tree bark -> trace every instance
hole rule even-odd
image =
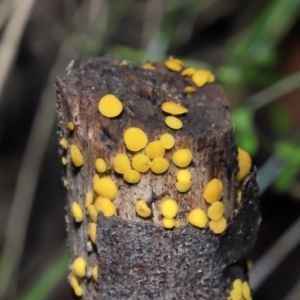
[[[70,264],[78,255],[87,259],[88,275],[84,280],[85,290],[82,299],[227,299],[233,281],[238,278],[247,281],[247,273],[244,258],[254,245],[260,220],[256,172],[255,167],[240,184],[235,180],[238,169],[237,152],[228,102],[220,86],[211,82],[192,93],[183,93],[184,87],[193,85],[191,79],[169,70],[162,63],[154,63],[155,70],[146,70],[134,63],[124,63],[117,57],[109,55],[99,58],[93,58],[75,70],[69,67],[65,78],[56,80],[59,138],[65,137],[69,144],[76,144],[81,151],[84,159],[83,167],[75,168],[71,163],[69,151],[63,154],[67,156],[67,163],[64,169],[64,178],[68,181],[66,215]],[[124,152],[130,159],[134,153],[127,150],[123,138],[124,131],[131,126],[142,128],[150,141],[158,140],[163,133],[170,132],[176,139],[174,149],[167,150],[164,157],[170,162],[169,169],[164,174],[158,175],[150,171],[142,175],[139,184],[129,185],[113,169],[113,157]],[[88,235],[88,227],[91,220],[85,209],[85,194],[92,189],[92,183],[95,172],[95,159],[99,157],[103,158],[108,166],[105,175],[109,177],[118,185],[118,193],[114,202],[117,208],[115,216],[106,218],[101,212],[98,213],[96,246],[91,245]],[[188,223],[187,217],[192,208],[200,208],[207,212],[208,206],[202,195],[207,184],[212,178],[219,178],[223,184],[223,195],[221,201],[225,206],[224,216],[228,225],[224,233],[216,235],[208,227],[201,229]],[[192,187],[187,193],[180,193],[175,189],[176,175],[179,169],[172,162],[172,157],[175,151],[182,148],[191,149],[194,158],[188,168],[192,175]],[[189,112],[179,117],[183,123],[183,128],[175,131],[167,127],[164,122],[166,115],[161,109],[161,104],[166,101],[176,102],[187,108]],[[120,116],[110,119],[101,115],[98,110],[99,99],[110,92],[119,98],[124,108]],[[180,207],[176,218],[178,226],[169,231],[162,226],[161,203],[166,198],[174,198]],[[139,199],[144,199],[152,209],[152,217],[143,219],[136,214],[134,206]],[[79,225],[75,223],[71,211],[71,205],[76,200],[84,211],[84,221]],[[90,279],[91,268],[97,264],[99,268],[97,283]],[[69,121],[75,123],[75,128],[72,132],[66,128]],[[237,189],[242,189],[241,203],[237,201]]]

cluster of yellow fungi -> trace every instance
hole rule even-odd
[[[227,300],[252,300],[251,291],[250,287],[247,281],[242,281],[241,279],[237,279],[233,281],[232,288],[229,293],[229,295],[227,298]]]

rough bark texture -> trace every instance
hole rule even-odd
[[[242,192],[241,205],[236,200],[238,187],[235,176],[238,168],[234,138],[228,103],[221,88],[216,84],[208,84],[187,95],[182,92],[185,86],[192,85],[191,79],[166,69],[163,64],[155,63],[156,70],[152,71],[146,70],[135,64],[122,64],[119,58],[112,56],[92,59],[76,70],[69,68],[65,79],[58,79],[56,84],[60,135],[81,149],[84,159],[84,165],[79,169],[73,167],[67,154],[68,162],[64,172],[68,182],[66,215],[70,258],[71,263],[77,256],[84,256],[88,262],[88,274],[95,263],[100,267],[97,285],[87,277],[84,281],[85,287],[84,299],[226,299],[233,280],[237,278],[246,279],[247,273],[242,259],[254,244],[259,222],[256,175],[255,169],[241,184]],[[165,156],[170,162],[170,166],[166,174],[156,175],[150,171],[142,175],[141,181],[135,185],[129,185],[113,170],[112,161],[115,154],[126,153],[130,158],[133,154],[126,149],[123,139],[124,130],[132,126],[139,127],[147,133],[149,141],[157,140],[162,133],[171,132],[176,140],[175,148],[167,151]],[[98,220],[97,247],[93,247],[88,237],[89,216],[86,212],[84,222],[78,226],[74,223],[70,208],[71,203],[76,200],[83,208],[86,191],[92,190],[92,179],[95,173],[94,162],[99,156],[106,161],[108,169],[106,174],[116,182],[119,190],[118,195],[114,202],[118,208],[115,217],[107,218],[99,213]],[[215,235],[208,228],[200,229],[188,224],[187,215],[192,208],[199,207],[206,211],[208,207],[202,196],[206,183],[213,178],[220,178],[224,188],[222,200],[226,208],[224,216],[229,224],[224,234]],[[186,193],[178,193],[175,188],[177,168],[172,162],[173,153],[180,148],[189,148],[193,154],[193,160],[189,168],[192,175],[192,189]],[[164,122],[165,115],[160,108],[163,101],[173,101],[181,104],[189,109],[188,113],[180,117],[183,122],[183,129],[176,131],[167,128]],[[160,208],[161,200],[169,196],[178,202],[180,209],[176,218],[180,226],[172,230],[162,228]],[[100,98],[109,93],[115,94],[122,102],[124,109],[121,115],[112,119],[106,118],[100,114],[97,107]],[[142,219],[135,214],[134,205],[138,199],[143,199],[150,203],[153,212],[151,218]],[[76,129],[70,133],[65,125],[70,121],[74,122]]]

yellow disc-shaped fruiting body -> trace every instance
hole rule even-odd
[[[181,73],[182,76],[186,76],[190,77],[196,72],[195,68],[191,67],[187,67],[189,68],[184,69]]]
[[[100,173],[104,173],[106,170],[106,165],[105,161],[101,158],[97,158],[95,161],[95,166],[96,170]]]
[[[62,138],[60,141],[60,144],[63,149],[67,149],[68,147],[68,140],[67,142],[66,138]]]
[[[174,227],[175,225],[175,220],[172,218],[163,218],[162,221],[164,227],[168,229],[170,229]]]
[[[180,149],[176,151],[173,156],[173,161],[175,165],[182,168],[186,167],[191,163],[193,156],[190,150],[188,149]]]
[[[100,99],[98,106],[99,112],[104,116],[110,118],[116,117],[117,116],[121,113],[123,109],[123,105],[121,101],[115,96],[111,94],[107,94]]]
[[[82,222],[83,218],[83,213],[82,209],[78,203],[74,201],[72,204],[71,211],[72,209],[72,214],[74,218],[74,219],[77,223]]]
[[[176,130],[181,129],[183,125],[181,120],[176,117],[173,116],[169,116],[165,118],[165,121],[166,125],[172,129]]]
[[[173,218],[177,215],[178,211],[178,205],[176,201],[172,199],[166,199],[162,202],[161,207],[161,212],[164,217],[169,219]]]
[[[73,275],[79,278],[82,278],[86,276],[86,269],[87,265],[86,261],[83,257],[79,256],[73,261],[71,269]]]
[[[188,218],[189,223],[190,223],[195,226],[200,228],[204,228],[206,226],[207,222],[207,217],[205,213],[202,209],[198,208],[197,208],[195,209],[194,209],[189,213]]]
[[[147,155],[143,154],[139,154],[141,153],[137,154],[132,158],[132,165],[133,169],[134,169],[139,172],[143,173],[147,172],[150,168],[150,165],[151,163],[150,159]]]
[[[157,174],[161,174],[167,171],[169,167],[169,161],[162,157],[158,157],[153,160],[151,164],[151,170],[152,172]]]
[[[192,81],[199,87],[201,87],[208,82],[212,82],[214,81],[214,77],[210,71],[206,70],[197,70],[192,76]]]
[[[114,181],[110,178],[106,177],[101,177],[103,178],[96,179],[93,183],[93,188],[94,190],[99,196],[109,198],[107,199],[113,200],[116,198],[118,191],[118,189]]]
[[[178,171],[176,177],[179,182],[189,182],[191,179],[191,175],[190,171],[186,169],[183,169]]]
[[[92,221],[95,223],[97,222],[97,217],[98,213],[94,205],[89,205],[87,208],[88,213]]]
[[[63,156],[61,159],[62,164],[65,166],[67,163],[67,161],[66,157]]]
[[[83,162],[83,158],[82,154],[80,150],[76,145],[72,144],[71,144],[70,148],[70,152],[71,160],[74,166],[77,167],[78,167],[82,166]]]
[[[92,270],[92,276],[94,281],[97,282],[98,276],[98,266],[97,265],[93,267]]]
[[[124,141],[128,150],[133,151],[139,151],[144,148],[147,144],[148,142],[148,138],[145,132],[139,128],[135,127],[129,127],[124,133]]]
[[[216,220],[211,220],[209,223],[209,228],[216,234],[220,234],[225,231],[225,230],[227,226],[227,222],[225,218],[223,217],[219,218],[221,219],[214,221]]]
[[[123,178],[127,183],[134,184],[138,183],[140,181],[141,177],[140,173],[135,170],[129,169],[127,169],[124,173]]]
[[[89,226],[89,235],[90,239],[94,245],[95,244],[96,244],[97,227],[98,226],[94,223],[90,223]]]
[[[167,133],[163,134],[162,134],[160,138],[160,141],[163,147],[168,150],[172,148],[175,144],[175,139],[171,134]]]
[[[164,62],[164,64],[169,70],[173,71],[178,72],[182,70],[183,62],[177,59],[169,59]]]
[[[242,285],[242,294],[245,299],[246,300],[250,300],[251,298],[251,290],[249,285],[247,281],[244,281]]]
[[[185,113],[188,112],[188,109],[174,102],[164,102],[162,105],[162,110],[167,113],[174,115],[180,115]]]
[[[114,204],[110,199],[103,197],[97,197],[94,205],[97,211],[101,211],[102,212],[104,216],[109,217],[113,216],[115,213],[116,212],[116,208]]]
[[[74,290],[74,294],[78,297],[82,297],[83,295],[83,286],[82,285],[78,285]]]
[[[142,67],[143,69],[150,70],[155,70],[155,66],[152,64],[148,62],[149,63],[144,64]]]
[[[126,170],[132,169],[131,168],[130,161],[127,155],[125,154],[119,154],[113,158],[113,166],[115,171],[120,174],[124,174]]]
[[[207,215],[211,220],[215,220],[215,221],[220,219],[223,215],[224,211],[224,205],[223,203],[218,201],[219,202],[215,202],[208,208]]]
[[[94,195],[92,191],[88,191],[86,194],[85,199],[85,206],[86,208],[93,203],[93,197]]]
[[[203,194],[203,196],[206,202],[211,204],[217,201],[219,201],[222,195],[223,189],[222,183],[219,179],[215,178],[208,182],[208,183]]]
[[[238,148],[238,155],[237,157],[239,166],[239,170],[236,176],[237,180],[240,181],[245,178],[245,177],[249,172],[251,168],[252,164],[252,161],[250,156],[247,152],[240,148]]]
[[[75,288],[79,286],[79,279],[72,274],[69,276],[69,280],[70,286],[71,286],[74,291],[75,289]]]
[[[183,90],[184,93],[189,94],[187,93],[192,93],[196,92],[196,89],[194,87],[190,86],[186,86]]]
[[[154,159],[158,157],[163,157],[165,153],[165,149],[162,145],[160,141],[160,140],[157,141],[149,142],[145,149],[145,153],[150,159]]]
[[[73,131],[75,128],[75,126],[73,122],[68,122],[67,125],[68,130]]]
[[[191,181],[187,181],[185,182],[176,182],[175,185],[177,191],[181,193],[185,193],[185,192],[189,191],[192,185],[192,182]]]
[[[231,298],[231,300],[239,300],[243,299],[242,296],[242,290],[237,289],[233,289],[229,292],[231,293],[229,294]]]
[[[151,214],[151,210],[148,206],[144,200],[140,200],[136,202],[135,206],[135,210],[137,214],[141,217],[149,217]]]

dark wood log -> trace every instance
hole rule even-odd
[[[162,63],[154,63],[155,70],[147,70],[134,63],[124,63],[117,57],[109,55],[99,58],[93,58],[75,70],[68,68],[66,78],[56,80],[59,138],[65,137],[69,143],[77,145],[81,151],[84,159],[83,165],[79,168],[73,167],[68,150],[64,178],[68,180],[66,214],[70,263],[79,255],[87,260],[88,275],[82,280],[85,287],[83,299],[227,299],[235,279],[247,280],[247,272],[243,258],[250,250],[255,242],[260,218],[258,199],[256,172],[254,168],[240,184],[235,180],[238,169],[237,152],[228,102],[220,86],[214,83],[207,84],[192,93],[183,93],[184,87],[193,85],[191,79],[169,70]],[[125,182],[122,177],[113,170],[113,156],[124,152],[131,158],[133,153],[127,150],[123,138],[124,131],[131,126],[139,127],[146,132],[149,141],[158,140],[162,133],[170,132],[176,139],[175,148],[166,151],[165,157],[170,163],[169,169],[164,174],[158,175],[150,171],[142,175],[139,183],[132,185]],[[88,235],[88,227],[91,220],[85,209],[85,194],[93,189],[92,183],[95,172],[95,159],[99,157],[103,158],[107,165],[106,176],[111,177],[118,187],[118,193],[114,202],[117,208],[115,216],[106,218],[101,212],[98,213],[96,246],[91,244]],[[208,206],[202,195],[207,184],[212,178],[219,178],[223,184],[223,196],[221,200],[225,206],[224,216],[228,225],[223,234],[214,234],[208,227],[201,229],[188,223],[187,217],[192,208],[200,208],[207,212]],[[192,175],[192,187],[187,193],[179,193],[175,187],[177,168],[172,162],[172,157],[175,151],[182,148],[189,148],[193,154],[193,161],[188,167]],[[161,109],[161,104],[166,101],[176,102],[187,108],[189,112],[179,117],[183,123],[183,128],[175,131],[167,127],[164,122],[166,115]],[[109,93],[114,94],[123,104],[124,109],[118,117],[108,119],[99,113],[98,106],[99,99]],[[174,198],[180,207],[176,217],[177,225],[174,229],[168,230],[163,227],[160,206],[165,198]],[[140,199],[144,199],[153,210],[150,218],[139,218],[134,209],[134,205]],[[75,224],[71,211],[71,205],[76,200],[84,211],[84,221],[80,224]],[[97,284],[90,279],[91,268],[97,264],[99,268]],[[69,121],[74,122],[75,128],[72,132],[66,128]],[[237,200],[237,189],[242,189],[242,198],[240,204]]]

